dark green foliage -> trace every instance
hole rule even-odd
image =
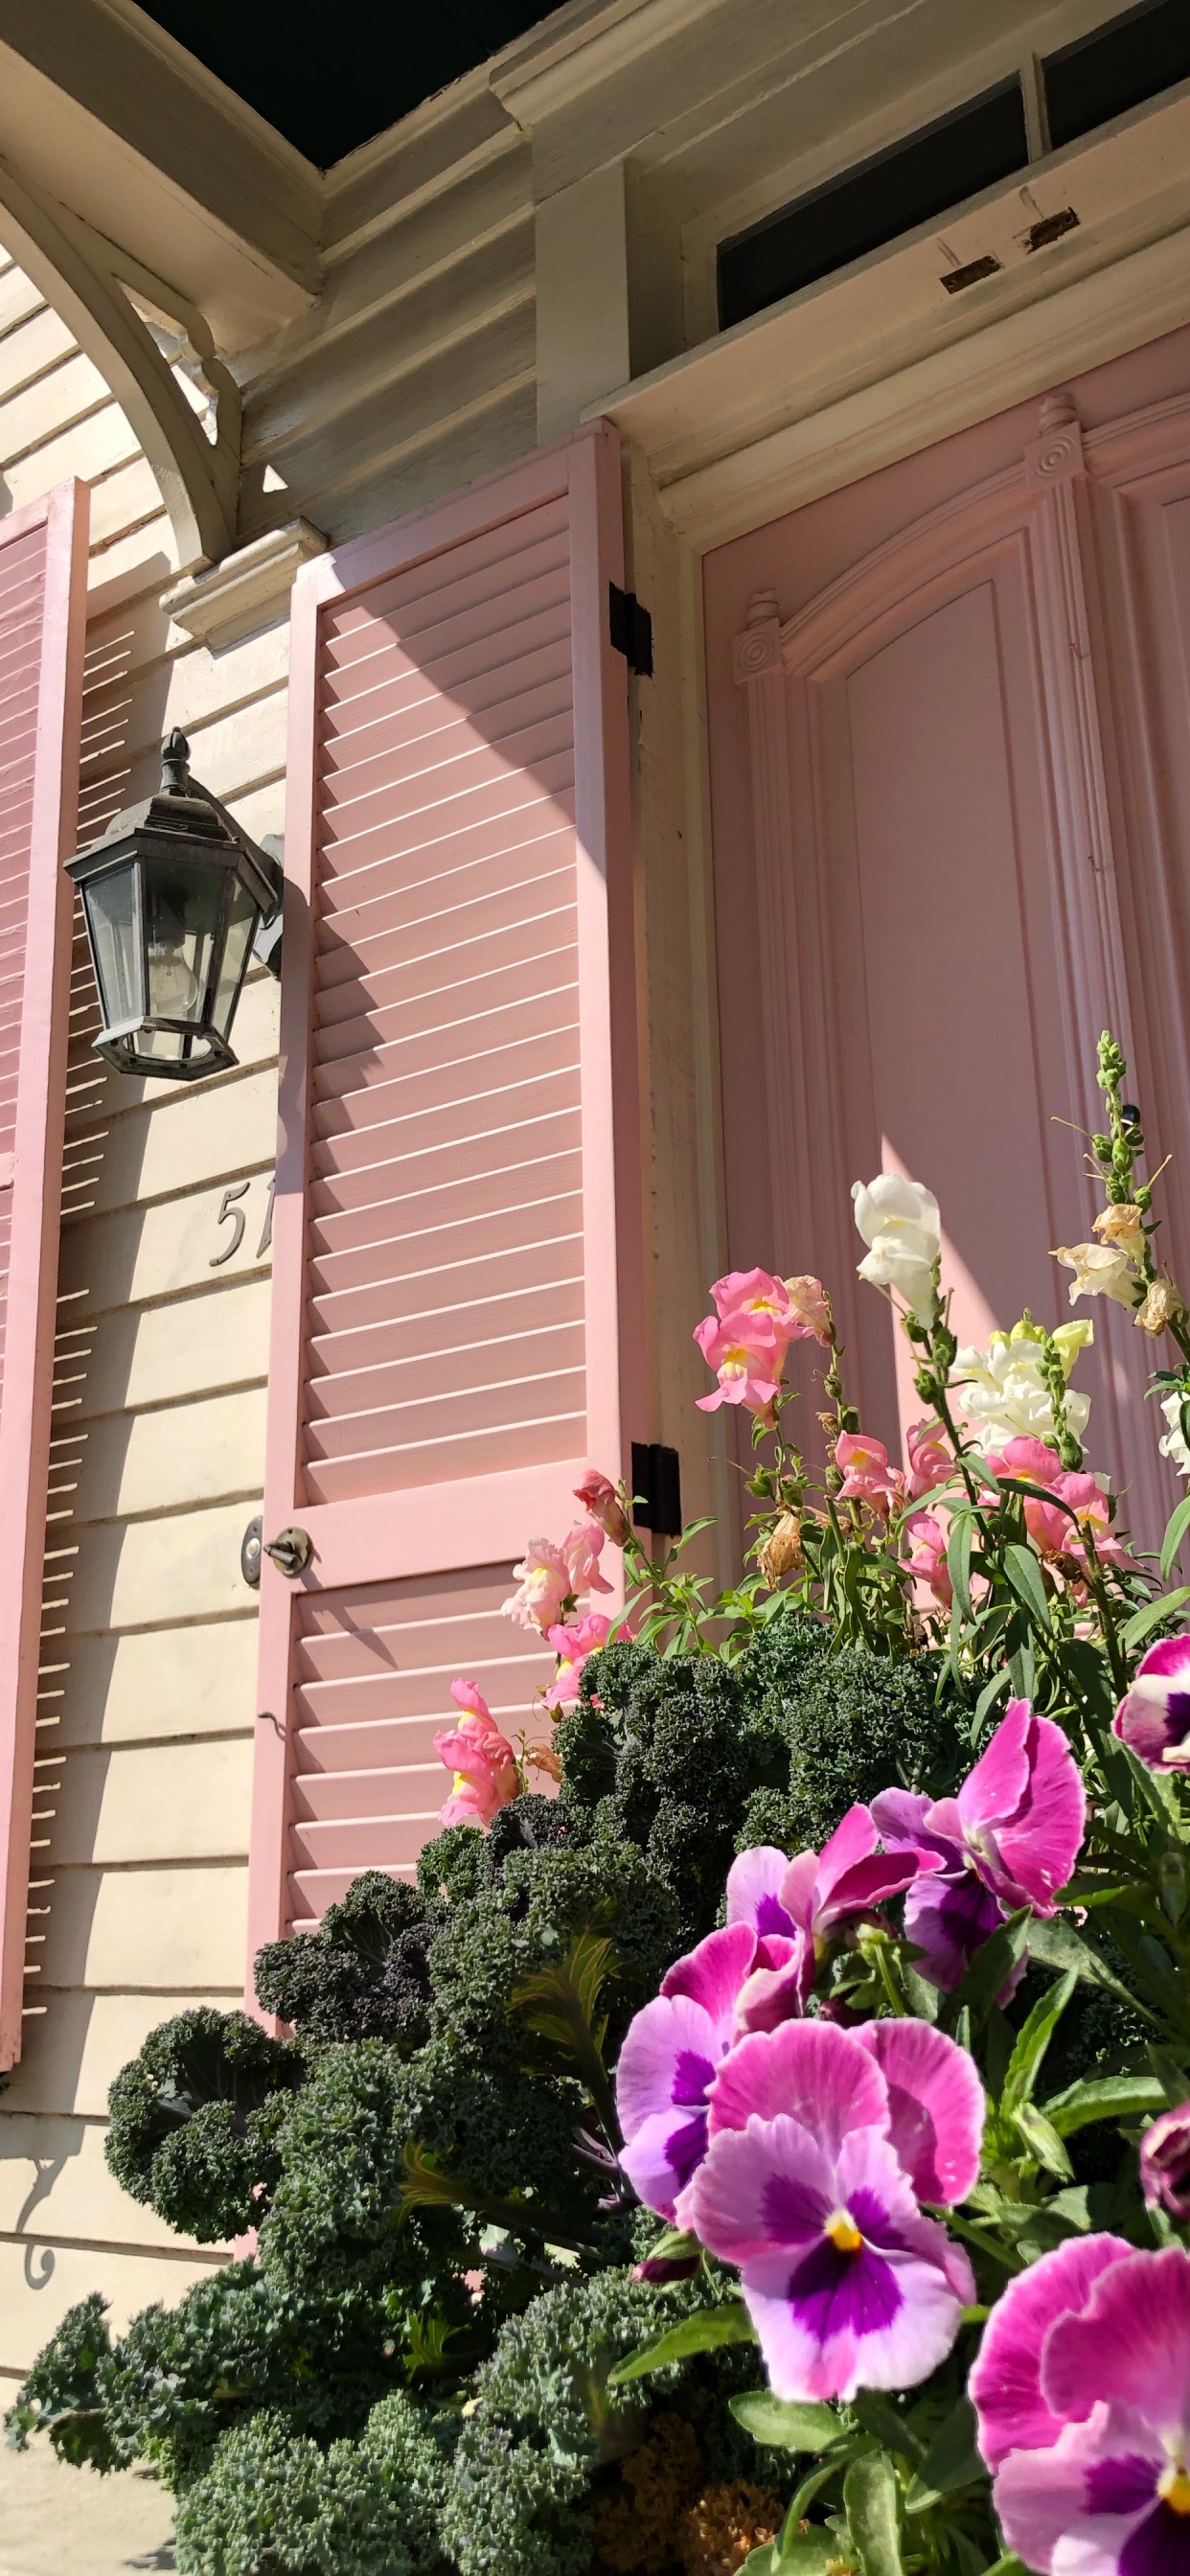
[[[802,1666],[781,1664],[779,1637],[764,1712],[781,1727],[789,1747],[787,1773],[777,1795],[768,1785],[750,1800],[734,1847],[740,1851],[768,1841],[792,1853],[822,1846],[854,1801],[867,1802],[883,1788],[897,1785],[944,1795],[970,1760],[967,1712],[959,1704],[937,1697],[937,1658],[925,1655],[897,1665],[858,1646]]]
[[[437,2543],[437,2524],[456,2432],[454,2419],[426,2414],[402,2395],[393,2395],[372,2409],[358,2441],[338,2440],[325,2451],[272,2411],[254,2415],[222,2437],[205,2472],[187,2488],[179,2503],[176,2562],[182,2576],[436,2576],[446,2565]]]
[[[666,1966],[682,1946],[680,1910],[672,1890],[637,1847],[602,1831],[576,1848],[563,1843],[513,1846],[476,1897],[461,1905],[450,1904],[431,1956],[431,1972],[440,2025],[468,2049],[506,2046],[514,1995],[525,1979],[544,1968],[561,1965],[573,1940],[588,1930],[607,1936],[614,1952],[601,2004],[611,2017],[612,2051],[630,2016],[654,1993]],[[517,2047],[525,2054],[523,2034],[518,2034]]]
[[[436,1923],[422,1896],[378,1869],[361,1874],[340,1903],[329,1908],[317,1932],[266,1945],[256,1956],[254,1976],[259,2003],[312,2043],[378,2037],[408,2049],[421,2045],[429,2033],[428,1949]]]
[[[123,2464],[123,2457],[103,2408],[103,2394],[111,2351],[110,2333],[106,2321],[107,2302],[95,2293],[68,2311],[56,2333],[37,2358],[4,2422],[12,2446],[24,2450],[32,2432],[46,2431],[59,2457],[75,2466],[89,2465],[103,2474]]]
[[[253,2194],[270,2191],[281,2169],[277,2138],[293,2094],[305,2078],[305,2063],[299,2050],[274,2039],[246,2015],[200,2007],[186,2012],[151,2033],[136,2059],[123,2069],[111,2087],[107,2161],[116,2178],[136,2200],[150,2204],[169,2225],[204,2242],[233,2237],[249,2227],[259,2210]]]
[[[428,2282],[440,2271],[449,2283],[467,2260],[468,2234],[452,2208],[405,2210],[403,2196],[408,2177],[403,2148],[411,2132],[405,2089],[406,2070],[395,2052],[379,2041],[364,2041],[328,2050],[310,2085],[294,2103],[283,2141],[283,2173],[259,2239],[260,2260],[269,2281],[292,2296],[340,2298],[364,2289],[379,2298],[391,2284],[406,2291],[416,2308],[425,2303]]]

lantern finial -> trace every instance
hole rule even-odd
[[[189,746],[188,740],[180,728],[174,727],[166,737],[162,745],[162,763],[161,792],[173,795],[188,795],[192,792],[188,766]]]

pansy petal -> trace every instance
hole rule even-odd
[[[819,1864],[818,1855],[812,1851],[804,1851],[793,1858],[788,1864],[782,1878],[779,1893],[780,1902],[796,1928],[809,1931]]]
[[[905,1891],[921,1873],[934,1873],[941,1865],[936,1855],[902,1847],[889,1852],[870,1854],[836,1877],[830,1896],[822,1898],[816,1912],[815,1930],[825,1933],[836,1923],[886,1902]]]
[[[914,2018],[873,2022],[854,2032],[855,2039],[873,2056],[885,2079],[889,2100],[889,2141],[919,2200],[948,2205],[964,2200],[978,2176],[985,2111],[984,2090],[971,2055],[928,2023]]]
[[[1138,1667],[1136,1680],[1145,1680],[1152,1676],[1160,1676],[1166,1686],[1181,1684],[1184,1689],[1190,1692],[1190,1633],[1162,1639],[1147,1650]]]
[[[887,2089],[872,2057],[845,2032],[823,2021],[787,2021],[774,2031],[754,2033],[742,2039],[722,2063],[710,2093],[711,2132],[744,2128],[752,2114],[771,2119],[783,2113],[801,2122],[830,2154],[836,2154],[849,2129],[863,2124],[884,2132],[888,2125]]]
[[[722,2042],[715,2025],[701,2006],[687,1997],[656,1998],[635,2016],[625,2037],[616,2072],[617,2107],[623,2133],[629,2142],[647,2118],[667,2111],[675,2104],[702,2107],[715,2069],[722,2055]]]
[[[706,2114],[697,2110],[673,2108],[645,2119],[621,2152],[620,2161],[642,2203],[672,2223],[675,2219],[679,2193],[687,2186],[706,2154]]]
[[[808,1936],[800,1932],[790,1941],[774,1934],[758,1942],[755,1965],[740,1990],[735,2007],[736,2032],[767,2031],[802,2013],[814,1976],[814,1950]]]
[[[782,1880],[789,1866],[788,1856],[774,1847],[760,1846],[737,1857],[729,1871],[726,1884],[727,1924],[748,1923],[759,1933],[791,1933],[795,1927],[781,1899]]]
[[[1131,2449],[1121,2458],[1105,2450],[1109,2410],[1097,2407],[1091,2423],[1067,2423],[1051,2446],[1010,2451],[995,2478],[994,2499],[1005,2542],[1042,2576],[1058,2570],[1082,2570],[1082,2576],[1119,2576],[1121,2549],[1152,2508],[1153,2494],[1163,2461],[1150,2460],[1148,2503],[1134,2501],[1144,2484],[1143,2454]],[[1092,2513],[1096,2481],[1104,2469],[1103,2488],[1106,2502],[1119,2503],[1127,2494],[1133,2505],[1128,2514]]]
[[[745,2130],[722,2132],[712,2143],[683,2205],[688,2222],[703,2244],[723,2259],[738,2263],[781,2249],[801,2250],[820,2241],[834,2203],[834,2164],[807,2130],[791,2117],[770,2120],[750,2119]]]
[[[693,1952],[678,1960],[666,1973],[660,1990],[663,1998],[683,1996],[702,2006],[725,2045],[732,2029],[737,1997],[754,1964],[758,1938],[749,1923],[738,1921],[709,1934]]]
[[[889,2257],[866,2249],[856,2256],[840,2255],[826,2241],[795,2270],[788,2259],[769,2254],[743,2266],[741,2288],[756,2329],[773,2394],[788,2400],[852,2399],[859,2387],[899,2389],[917,2385],[933,2371],[952,2348],[961,2323],[961,2307],[940,2269],[912,2256]]]
[[[1051,2328],[1042,2356],[1041,2385],[1046,2404],[1062,2419],[1085,2418],[1097,2401],[1134,2408],[1155,2428],[1180,2439],[1190,2416],[1190,2258],[1177,2244],[1158,2251],[1139,2250],[1103,2270],[1080,2314],[1061,2315]]]
[[[886,1847],[890,1843],[915,1843],[930,1840],[925,1819],[932,1805],[927,1795],[895,1788],[879,1792],[869,1805],[872,1819]]]
[[[1081,2311],[1101,2273],[1131,2250],[1121,2238],[1105,2234],[1067,2240],[1011,2280],[993,2308],[969,2382],[969,2394],[977,2412],[979,2447],[990,2468],[996,2469],[1010,2451],[1035,2449],[1055,2442],[1061,2422],[1046,2403],[1041,2386],[1042,2349],[1049,2330],[1061,2316]]]
[[[964,1781],[954,1803],[965,1831],[1015,1814],[1025,1796],[1029,1778],[1028,1742],[1033,1719],[1030,1701],[1023,1699],[1010,1700],[1005,1714],[984,1751]]]
[[[817,1877],[820,1903],[828,1901],[838,1880],[858,1863],[875,1852],[878,1836],[870,1811],[866,1805],[856,1801],[847,1811],[835,1831],[824,1845],[819,1857]]]
[[[1050,1719],[1033,1718],[1030,1735],[1030,1770],[1027,1794],[1020,1811],[993,1829],[1003,1880],[993,1868],[986,1871],[987,1881],[1010,1907],[1016,1890],[1040,1913],[1053,1913],[1055,1896],[1071,1876],[1084,1835],[1086,1800],[1082,1779],[1063,1730]]]

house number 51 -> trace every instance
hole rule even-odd
[[[231,1238],[208,1260],[211,1268],[225,1266],[239,1250],[246,1231],[246,1210],[240,1203],[246,1198],[252,1186],[251,1181],[246,1180],[224,1189],[216,1221],[219,1226],[227,1222],[232,1226]],[[271,1242],[275,1184],[275,1177],[269,1177],[266,1188],[266,1201],[260,1234],[254,1257],[259,1260],[269,1249]]]

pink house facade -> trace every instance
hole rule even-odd
[[[460,1669],[514,1725],[541,1667],[498,1611],[526,1537],[556,1524],[585,1465],[630,1475],[634,1442],[678,1452],[686,1516],[712,1512],[724,1573],[741,1547],[735,1455],[690,1338],[713,1276],[756,1262],[830,1281],[865,1427],[891,1441],[916,1404],[877,1301],[857,1296],[848,1186],[883,1167],[928,1182],[940,1199],[960,1339],[1068,1310],[1052,1248],[1086,1237],[1094,1205],[1080,1162],[1100,1030],[1119,1034],[1167,1182],[1171,1260],[1190,1268],[1190,63],[1165,0],[1115,18],[1102,0],[741,8],[738,0],[572,0],[323,166],[133,0],[43,0],[0,27],[0,862],[6,906],[0,1070],[0,1258],[7,1266],[0,1486],[9,1603],[0,1643],[0,1976],[3,2371],[16,2378],[72,2299],[98,2284],[121,2316],[227,2255],[178,2244],[116,2194],[101,2161],[106,2086],[149,2029],[187,1998],[238,1999],[258,1944],[316,1919],[364,1866],[409,1873],[443,1795],[432,1743]],[[179,724],[198,773],[253,837],[284,836],[282,975],[251,969],[232,1035],[236,1066],[192,1086],[113,1073],[92,1055],[96,998],[61,863],[156,783],[157,744]],[[1099,1310],[1085,1369],[1101,1461],[1152,1545],[1177,1488],[1135,1425],[1146,1371],[1127,1317]],[[240,1553],[255,1516],[267,1542],[300,1533],[292,1566]]]

